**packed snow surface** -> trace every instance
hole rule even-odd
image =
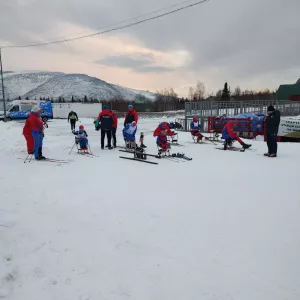
[[[251,141],[253,148],[245,153],[215,150],[217,146],[210,143],[199,145],[193,143],[189,133],[179,133],[179,141],[185,147],[173,147],[173,152],[183,152],[192,157],[192,161],[178,163],[167,160],[157,160],[160,165],[155,165],[120,159],[119,155],[132,156],[117,150],[100,150],[100,133],[94,130],[93,120],[82,118],[81,122],[87,130],[92,151],[100,157],[88,158],[74,153],[68,154],[74,143],[74,137],[66,120],[52,120],[45,132],[44,153],[47,157],[72,160],[69,164],[63,164],[33,161],[24,165],[23,160],[26,156],[25,142],[22,132],[23,124],[18,122],[0,123],[0,185],[1,189],[0,206],[0,299],[11,300],[115,300],[124,299],[147,300],[300,300],[300,195],[299,181],[300,145],[295,143],[280,143],[277,158],[267,158],[262,155],[267,149],[263,140]],[[143,130],[148,153],[156,153],[156,147],[152,132],[161,120],[157,119],[139,120],[137,137]],[[119,127],[118,132],[118,144],[123,144]],[[120,128],[123,120],[119,120]]]

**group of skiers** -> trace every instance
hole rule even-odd
[[[46,122],[43,122],[40,116],[41,108],[35,105],[32,109],[23,129],[23,134],[26,140],[28,154],[33,154],[37,160],[41,160],[45,159],[42,152],[44,133],[44,128],[48,126]],[[111,150],[117,146],[116,134],[118,123],[118,116],[105,105],[94,123],[96,130],[101,130],[101,149],[107,148]],[[268,114],[265,120],[265,125],[268,150],[264,155],[270,157],[277,157],[277,137],[280,120],[280,112],[272,106],[268,106]],[[124,140],[127,148],[137,148],[136,138],[135,137],[137,131],[138,113],[130,103],[124,122],[124,127],[122,131]],[[175,122],[161,122],[152,135],[157,138],[156,142],[160,152],[167,152],[170,148],[170,144],[167,137],[173,137],[178,134],[171,130],[177,128]],[[222,139],[224,139],[224,150],[231,146],[233,141],[239,142],[244,150],[252,146],[243,142],[238,135],[234,128],[238,125],[238,121],[232,120],[225,125],[222,131]],[[71,111],[68,116],[68,120],[71,124],[72,133],[76,136],[80,145],[80,149],[84,151],[88,151],[88,135],[83,125],[79,125],[79,130],[75,132],[76,122],[78,119],[76,112]],[[190,131],[196,143],[201,142],[204,136],[201,132],[201,127],[198,116],[194,116],[190,124]],[[141,132],[140,141],[140,148],[147,148],[144,144],[144,134]],[[107,144],[105,147],[105,137],[107,137]]]

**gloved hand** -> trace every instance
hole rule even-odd
[[[40,134],[43,138],[44,136],[44,132],[41,132]]]

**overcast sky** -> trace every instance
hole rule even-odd
[[[5,70],[37,70],[60,71],[68,73],[82,73],[97,77],[108,82],[134,88],[154,91],[172,87],[181,95],[187,95],[188,87],[196,85],[197,80],[204,82],[207,92],[214,92],[223,87],[226,80],[232,89],[238,84],[242,89],[277,89],[281,83],[295,83],[300,76],[300,0],[209,0],[211,1],[174,14],[126,29],[107,34],[63,44],[44,47],[21,49],[3,49],[3,66]],[[48,41],[63,37],[74,37],[78,35],[95,32],[109,25],[179,3],[180,0],[58,0],[0,0],[0,45],[21,44],[39,41]]]

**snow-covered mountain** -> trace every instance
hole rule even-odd
[[[95,77],[91,77],[84,74],[67,74],[59,72],[24,72],[20,73],[10,72],[4,73],[4,84],[6,97],[12,100],[20,96],[24,99],[27,97],[30,99],[44,97],[49,97],[55,99],[63,97],[67,100],[72,98],[72,96],[76,99],[81,99],[86,95],[89,99],[91,98],[101,100],[123,99],[125,100],[132,101],[136,99],[137,95],[140,95],[151,101],[155,100],[155,94],[150,92],[136,90],[108,83]],[[0,84],[0,93],[2,93],[2,89]]]

